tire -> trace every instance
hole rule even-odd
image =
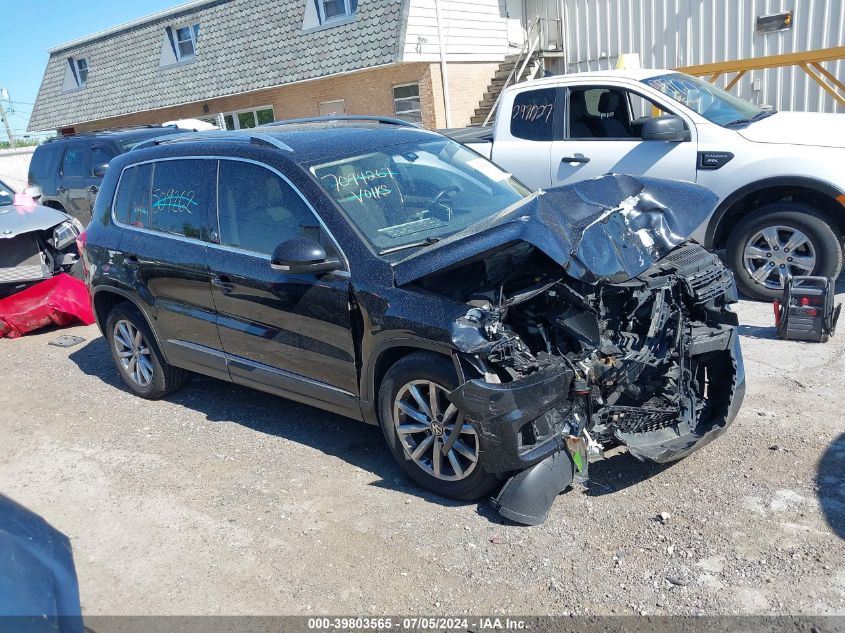
[[[729,236],[726,247],[726,255],[729,265],[734,272],[738,288],[746,295],[754,299],[770,301],[783,295],[783,280],[787,274],[796,275],[815,275],[836,279],[842,270],[843,253],[841,244],[825,215],[809,205],[797,202],[777,202],[761,207],[738,223]],[[796,236],[805,238],[791,256],[784,247]],[[760,283],[751,276],[754,271],[766,276]],[[747,248],[751,259],[745,258]],[[797,266],[799,260],[803,265]]]
[[[185,370],[169,365],[161,354],[148,323],[139,310],[129,302],[121,302],[112,309],[107,318],[105,332],[113,360],[120,376],[132,393],[140,397],[152,400],[159,399],[179,389],[188,381],[190,374]],[[138,349],[142,353],[136,356],[134,365],[127,359],[128,368],[119,354]],[[140,334],[140,345],[131,348],[124,342],[129,338],[133,343],[137,341],[136,334]],[[145,357],[148,364],[142,363]]]
[[[378,398],[379,421],[390,450],[402,469],[419,485],[441,496],[464,501],[475,500],[486,496],[501,483],[495,475],[485,472],[478,458],[482,452],[479,438],[453,407],[451,414],[445,394],[457,386],[456,372],[449,358],[432,353],[420,352],[403,357],[389,369],[380,386]],[[429,430],[422,430],[423,424],[419,418],[410,418],[396,402],[401,401],[407,410],[409,403],[417,415],[424,407],[418,406],[408,385],[413,385],[430,407],[430,386],[435,386],[437,406],[440,410],[439,426],[431,427],[429,418]],[[448,456],[443,456],[440,464],[435,464],[435,447],[440,448],[456,423],[461,423],[460,429],[466,429],[459,437],[460,445],[456,444]],[[412,425],[419,427],[419,431],[411,433],[399,433],[398,424],[408,429]],[[412,458],[412,449],[420,449],[423,453],[416,459]],[[424,451],[419,445],[428,443],[429,449]],[[453,458],[458,464],[458,469],[454,468]],[[435,475],[438,465],[441,476]],[[467,457],[474,453],[475,461]],[[431,428],[443,435],[436,435]]]

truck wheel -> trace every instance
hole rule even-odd
[[[842,270],[843,254],[839,239],[824,215],[807,204],[795,202],[777,202],[761,207],[741,221],[732,231],[725,248],[729,264],[735,274],[738,288],[751,298],[768,301],[782,296],[785,283],[790,276],[813,275],[836,278]]]
[[[114,362],[122,379],[133,394],[146,399],[159,399],[181,388],[191,375],[185,370],[169,365],[161,354],[154,337],[144,317],[136,307],[127,301],[115,306],[108,315],[105,332]]]
[[[385,376],[379,390],[379,420],[388,445],[394,457],[405,472],[421,486],[445,497],[461,500],[474,500],[489,494],[500,482],[495,475],[485,472],[479,460],[481,453],[480,439],[472,427],[449,401],[446,395],[457,386],[456,373],[450,360],[443,356],[425,352],[409,354],[393,365]],[[457,424],[460,435],[450,451],[443,456],[442,447]]]

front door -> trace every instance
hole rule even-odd
[[[229,377],[219,340],[208,266],[208,244],[211,234],[209,219],[214,209],[216,161],[203,159],[165,160],[128,167],[121,175],[115,200],[115,218],[127,227],[121,239],[120,254],[114,265],[126,271],[127,283],[137,291],[154,323],[154,329],[168,361],[181,367],[224,379]]]
[[[351,322],[349,273],[345,271],[310,274],[292,274],[273,270],[270,265],[271,254],[279,243],[297,237],[306,237],[320,241],[329,253],[337,250],[313,211],[295,188],[275,171],[255,163],[220,159],[218,193],[219,246],[212,246],[209,251],[212,291],[218,314],[219,331],[233,381],[339,412],[357,416],[357,374]]]
[[[569,183],[610,173],[638,175],[695,182],[697,153],[696,132],[693,123],[685,119],[692,140],[683,142],[645,141],[641,139],[641,129],[645,120],[657,114],[676,114],[662,104],[658,104],[635,91],[615,86],[597,87],[571,87],[568,93],[565,121],[564,140],[555,141],[551,147],[550,179],[553,186]]]
[[[81,142],[69,142],[65,148],[61,163],[57,191],[57,195],[67,213],[71,214],[81,221],[86,226],[91,218],[91,209],[88,198],[87,183],[88,157],[86,145]]]

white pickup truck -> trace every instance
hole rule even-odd
[[[608,71],[548,77],[515,85],[504,91],[493,128],[470,128],[445,132],[490,159],[534,189],[547,188],[612,172],[698,182],[718,194],[719,202],[711,217],[692,236],[711,250],[724,249],[741,291],[753,297],[767,300],[780,295],[788,275],[819,275],[836,278],[842,269],[845,228],[845,115],[783,112],[764,109],[736,97],[707,82],[675,71],[650,69]]]

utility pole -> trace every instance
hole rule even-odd
[[[3,99],[8,99],[8,93],[5,88],[0,89],[0,118],[2,118],[5,128],[10,146],[14,145],[15,141],[14,137],[12,133],[7,114],[2,102]]]

